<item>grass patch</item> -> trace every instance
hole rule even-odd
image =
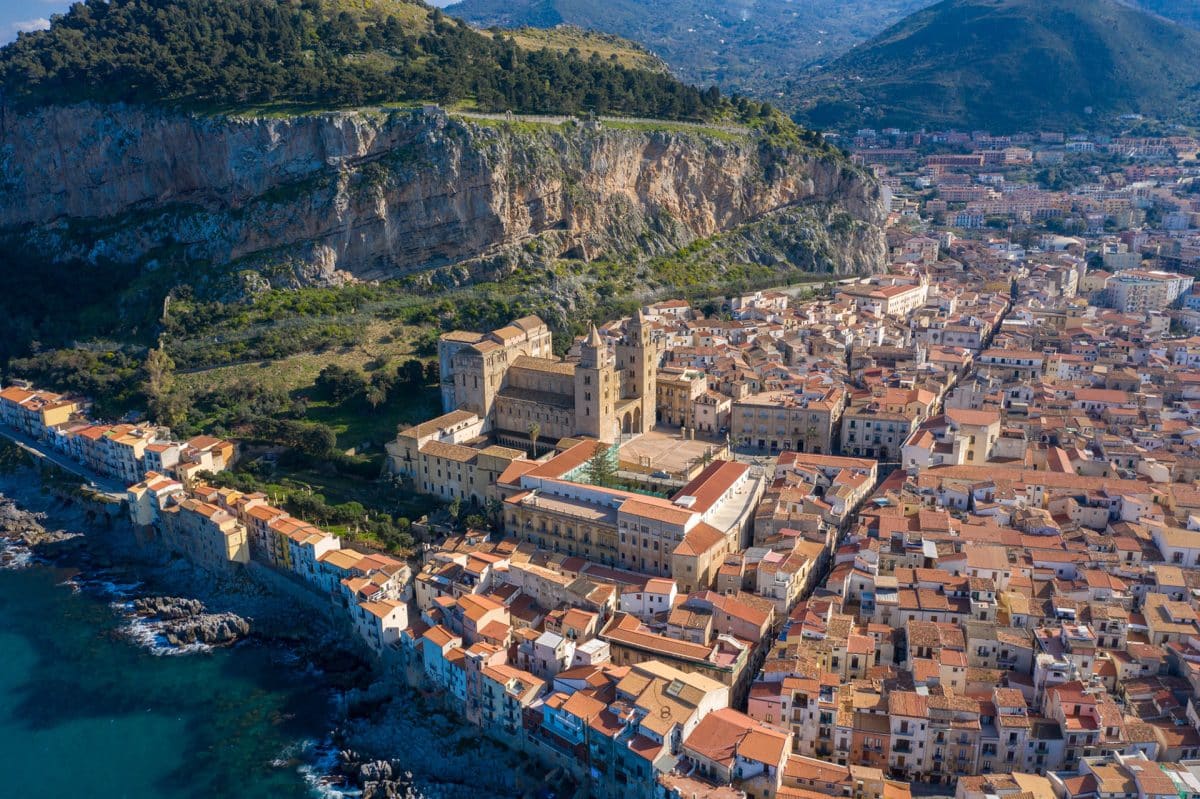
[[[555,28],[523,28],[503,31],[504,35],[511,37],[519,47],[528,50],[547,49],[564,53],[574,49],[585,59],[590,59],[593,54],[606,61],[614,60],[623,66],[657,72],[668,72],[666,63],[637,43],[614,35],[590,31],[571,26],[560,26]]]
[[[327,424],[337,435],[339,448],[361,450],[364,444],[369,445],[366,451],[370,458],[382,457],[384,443],[394,439],[398,429],[441,414],[440,395],[436,390],[427,388],[400,401],[391,400],[374,411],[361,411],[348,407],[346,403],[334,403],[324,400],[311,401],[307,407],[306,420]]]

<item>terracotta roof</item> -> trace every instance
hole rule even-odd
[[[720,531],[708,524],[701,522],[687,532],[683,539],[676,547],[673,554],[685,556],[697,556],[708,551],[726,539]]]
[[[736,462],[717,460],[710,464],[672,497],[673,502],[685,497],[695,497],[695,503],[691,506],[692,510],[703,514],[715,504],[750,468],[747,464]]]

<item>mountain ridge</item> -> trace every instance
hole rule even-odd
[[[167,103],[207,113],[277,102],[333,108],[395,102],[469,104],[482,110],[568,114],[592,111],[701,121],[736,112],[716,89],[704,90],[684,84],[664,72],[629,68],[617,60],[549,47],[526,51],[503,34],[486,35],[415,0],[316,0],[298,5],[282,0],[89,0],[56,17],[49,29],[26,33],[0,50],[0,90],[6,103],[18,105],[81,101]]]
[[[467,0],[447,7],[445,12],[481,27],[551,27],[563,23],[613,33],[640,43],[664,59],[681,79],[700,84],[716,83],[726,90],[784,103],[794,90],[788,83],[802,80],[806,67],[837,55],[930,0],[811,0],[802,4],[783,0],[736,0],[732,2],[685,0]]]
[[[895,125],[903,127],[964,127],[1009,131],[1065,128],[1133,112],[1171,118],[1200,86],[1200,63],[1185,54],[1200,52],[1200,33],[1112,0],[945,0],[910,16],[832,63],[809,89],[810,96],[797,118],[814,126]]]

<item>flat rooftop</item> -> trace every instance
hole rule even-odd
[[[680,479],[689,480],[705,466],[704,455],[711,450],[713,458],[719,457],[725,448],[724,442],[700,439],[684,440],[676,429],[656,427],[650,431],[637,436],[622,445],[618,451],[622,469],[647,473],[662,471]]]

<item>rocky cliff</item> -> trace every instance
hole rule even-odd
[[[154,265],[159,259],[181,257],[185,263],[232,264],[264,274],[276,285],[336,283],[350,277],[371,279],[425,273],[456,282],[495,277],[531,258],[638,258],[669,253],[699,240],[738,229],[745,241],[738,258],[763,252],[796,268],[843,273],[877,271],[884,263],[880,187],[838,155],[798,146],[776,146],[748,132],[633,123],[565,123],[468,119],[433,110],[356,111],[274,118],[206,117],[143,107],[81,105],[2,111],[0,130],[0,232],[58,256]],[[813,223],[791,242],[780,220],[766,227],[772,240],[759,247],[754,227],[774,218],[793,219],[799,215]],[[813,235],[823,228],[838,228],[833,235]]]

